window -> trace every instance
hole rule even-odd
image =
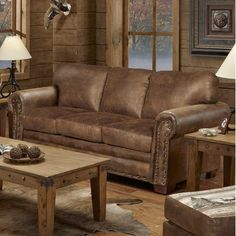
[[[1,46],[6,36],[7,35],[12,32],[12,1],[3,1],[1,0],[0,3],[0,46]],[[8,61],[0,61],[0,68],[10,67],[10,62]]]
[[[178,39],[179,23],[178,19],[179,5],[179,0],[125,0],[124,5],[124,26],[125,24],[124,35],[125,39],[124,48],[124,65],[133,68],[140,68],[151,69],[156,71],[165,70],[178,70],[179,59],[178,50]]]
[[[7,35],[14,35],[16,34],[20,36],[22,40],[25,43],[26,47],[28,42],[27,37],[27,30],[28,28],[26,23],[27,13],[27,8],[29,5],[29,0],[0,0],[0,46],[1,46],[4,40]],[[21,61],[23,62],[17,62],[17,71],[20,72],[26,72],[27,62],[25,61]],[[11,62],[7,61],[0,61],[0,69],[3,68],[9,67]]]

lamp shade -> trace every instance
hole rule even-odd
[[[3,61],[10,60],[17,60],[30,59],[31,57],[31,56],[23,43],[19,36],[7,36],[4,41],[0,49],[0,60],[5,60]]]
[[[216,74],[216,76],[223,78],[230,79],[236,79],[235,76],[236,57],[235,55],[236,53],[236,44],[235,44],[229,53],[219,69]]]

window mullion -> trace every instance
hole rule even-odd
[[[173,32],[155,32],[156,36],[173,36]]]
[[[153,34],[153,32],[140,32],[137,31],[133,32],[128,32],[128,35],[140,35],[149,36],[147,35],[152,36]]]
[[[180,25],[179,18],[179,11],[180,11],[179,7],[180,3],[179,0],[175,0],[174,2],[173,0],[173,6],[172,10],[173,18],[173,70],[178,71],[179,71],[179,37],[179,23]]]
[[[20,25],[19,28],[21,33],[20,37],[22,40],[22,14],[23,6],[22,8],[23,4],[22,6],[22,0],[20,0],[20,7],[19,5],[20,11],[17,12],[20,13],[19,19],[20,17],[20,23],[19,21]],[[20,71],[22,71],[23,67],[22,59],[21,61],[20,59],[19,64]]]
[[[123,32],[123,66],[128,67],[129,62],[128,61],[128,55],[129,39],[129,9],[128,5],[129,3],[128,1],[130,0],[124,0],[123,3],[123,13],[124,11],[123,19],[124,23],[123,24],[124,27]]]
[[[22,0],[20,0],[20,13],[21,11],[20,16],[20,32],[23,32],[22,27],[22,8],[23,10]],[[21,37],[22,37],[22,36],[21,35]]]

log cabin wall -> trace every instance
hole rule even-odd
[[[51,84],[53,68],[53,59],[52,55],[53,43],[53,33],[52,28],[46,30],[44,29],[43,20],[44,15],[49,6],[49,0],[31,0],[30,3],[30,47],[29,51],[30,51],[32,57],[29,62],[30,62],[30,70],[29,79],[19,81],[21,86],[23,89],[27,88],[47,86]]]
[[[71,0],[67,1],[72,5],[71,13],[66,17],[63,15],[57,16],[54,18],[53,29],[53,61],[55,69],[59,63],[66,62],[77,62],[89,64],[96,64],[96,0]]]
[[[30,0],[30,46],[29,50],[32,56],[30,60],[30,72],[29,79],[19,81],[20,85],[23,89],[46,86],[51,85],[53,72],[58,64],[64,62],[78,62],[90,64],[105,64],[105,56],[101,56],[105,53],[105,27],[105,4],[98,4],[98,10],[100,14],[96,15],[96,0],[71,0],[67,1],[73,6],[70,15],[66,17],[62,15],[57,15],[47,30],[44,29],[44,15],[49,7],[50,0]],[[98,43],[102,47],[96,46],[96,31],[98,31]],[[96,55],[97,55],[96,50],[99,51],[97,60]]]
[[[96,0],[96,64],[100,65],[104,65],[106,64],[105,60],[106,62],[106,0]]]

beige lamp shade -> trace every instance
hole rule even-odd
[[[7,36],[4,41],[0,49],[0,60],[5,60],[3,61],[10,60],[17,60],[30,59],[31,57],[31,56],[19,36]]]
[[[236,79],[235,75],[236,59],[235,53],[236,55],[236,44],[235,44],[224,61],[219,69],[216,74],[217,78],[218,77],[229,79]]]

